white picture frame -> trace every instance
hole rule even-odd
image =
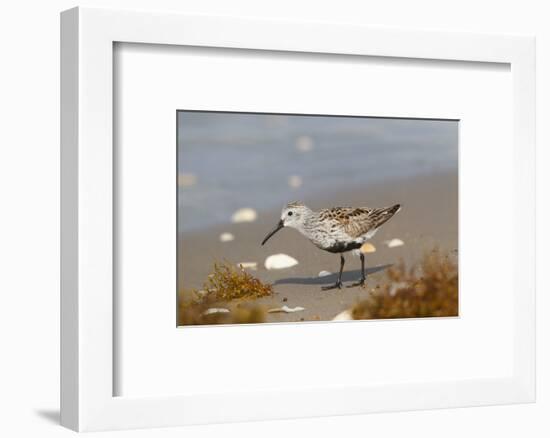
[[[78,431],[150,427],[364,413],[373,412],[531,402],[535,400],[535,100],[535,42],[533,37],[388,29],[310,22],[279,21],[81,8],[75,8],[61,13],[61,320],[61,424]],[[514,214],[514,230],[506,238],[513,246],[514,271],[511,275],[514,295],[513,319],[514,335],[509,341],[513,347],[512,372],[506,377],[388,384],[366,387],[326,387],[237,392],[141,397],[115,396],[115,357],[113,294],[113,135],[113,49],[116,42],[184,46],[249,49],[267,51],[327,54],[510,64],[512,79],[514,171],[513,190],[505,210]]]

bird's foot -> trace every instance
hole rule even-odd
[[[364,278],[359,281],[346,286],[348,288],[356,287],[359,286],[363,288],[367,287],[366,286],[366,280]]]
[[[342,283],[341,281],[337,281],[334,285],[326,286],[324,286],[321,288],[323,291],[335,289],[341,289],[342,287]]]

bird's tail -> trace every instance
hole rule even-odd
[[[388,213],[389,213],[393,215],[400,211],[401,207],[401,205],[400,204],[396,204],[389,208],[388,209]]]
[[[401,208],[401,204],[396,204],[390,207],[374,209],[371,213],[371,219],[373,224],[372,228],[377,228],[386,222],[394,216]]]

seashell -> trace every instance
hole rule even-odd
[[[230,310],[225,308],[210,308],[203,312],[203,315],[207,315],[219,313],[230,313]]]
[[[325,277],[331,275],[332,275],[332,273],[328,271],[324,270],[323,270],[319,272],[318,277]]]
[[[183,187],[187,187],[192,186],[196,184],[197,179],[196,175],[189,173],[179,173],[178,176],[178,186]]]
[[[288,306],[284,305],[284,306],[277,308],[270,309],[269,308],[268,313],[292,313],[299,312],[305,310],[305,308],[301,307],[298,306],[293,308],[289,308]]]
[[[332,320],[335,321],[347,321],[352,320],[354,319],[352,313],[351,309],[349,309],[342,312],[335,316]]]
[[[225,233],[220,234],[219,239],[221,242],[226,242],[233,241],[235,237],[234,236],[234,235],[228,232],[223,232]]]
[[[255,210],[251,208],[242,208],[238,210],[232,215],[232,223],[252,222],[256,220],[257,218],[257,214]]]
[[[283,269],[291,267],[297,265],[298,261],[292,257],[285,254],[276,254],[270,256],[266,258],[264,265],[266,269],[270,270],[279,269]]]
[[[205,290],[198,290],[197,292],[196,290],[196,295],[200,298],[202,298],[209,294],[209,291]]]
[[[238,266],[242,267],[244,269],[257,270],[257,262],[240,262],[242,263],[238,263]]]
[[[392,284],[390,289],[389,291],[389,295],[391,296],[395,296],[398,291],[407,287],[407,283],[405,282],[398,282]]]
[[[360,248],[360,252],[364,254],[377,252],[376,251],[376,247],[372,244],[368,242],[366,243],[364,243]]]
[[[293,175],[295,176],[290,176],[288,179],[288,185],[292,188],[299,188],[303,183],[302,178],[299,176]]]
[[[395,238],[394,239],[388,240],[384,242],[388,247],[388,248],[392,248],[397,247],[404,245],[404,243],[401,239]]]
[[[303,135],[296,138],[295,143],[296,148],[301,152],[308,152],[312,150],[313,148],[313,140],[310,136]]]

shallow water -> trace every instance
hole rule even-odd
[[[362,188],[368,193],[369,185],[418,175],[442,172],[458,168],[458,121],[309,116],[184,112],[178,112],[178,171],[180,178],[178,193],[178,230],[182,232],[206,228],[210,226],[229,222],[234,211],[243,207],[250,207],[262,212],[295,200],[307,201],[323,193]]]

